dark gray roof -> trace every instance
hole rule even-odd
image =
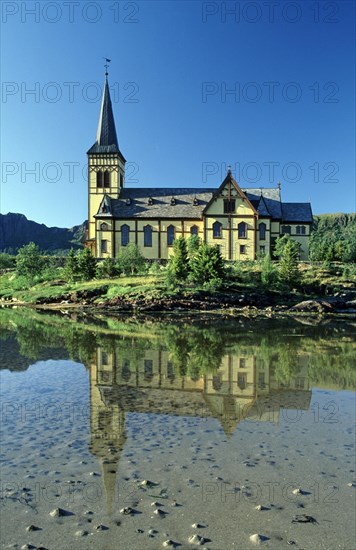
[[[215,189],[194,188],[127,188],[122,190],[118,199],[111,199],[111,206],[114,217],[122,219],[127,218],[186,218],[201,219],[203,210],[211,199]]]
[[[88,153],[120,153],[117,137],[109,88],[107,77],[106,76],[105,80],[100,113],[98,126],[97,130],[96,141],[93,146],[89,149]]]
[[[310,203],[282,203],[282,222],[292,222],[296,223],[297,222],[312,223],[313,217]]]
[[[265,201],[261,204],[261,208],[267,208],[269,215],[273,218],[278,219],[282,218],[280,190],[277,188],[243,188],[242,190],[253,205],[257,210],[260,203],[261,195]],[[259,215],[267,215],[261,213]]]

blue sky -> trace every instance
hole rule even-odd
[[[71,227],[87,218],[86,152],[94,142],[100,107],[100,94],[104,78],[103,56],[112,59],[109,76],[119,144],[127,162],[126,187],[218,187],[229,163],[241,187],[271,187],[281,180],[283,201],[311,201],[314,213],[355,211],[355,85],[354,53],[355,5],[352,1],[209,2],[185,1],[17,2],[4,0],[1,5],[2,39],[1,213],[19,212],[36,221],[50,226]]]

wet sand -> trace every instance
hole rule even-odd
[[[226,549],[231,548],[247,549],[256,547],[310,549],[353,549],[355,537],[355,438],[352,428],[355,416],[354,393],[345,391],[338,392],[313,389],[309,411],[283,409],[276,415],[240,421],[229,438],[216,418],[192,417],[126,412],[125,435],[118,441],[93,438],[90,433],[89,374],[83,366],[69,361],[42,361],[21,373],[1,372],[2,414],[2,443],[1,544],[3,548],[88,549],[155,549],[163,547]]]

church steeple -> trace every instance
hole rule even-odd
[[[96,142],[87,153],[118,153],[122,156],[119,148],[111,100],[107,74],[106,72],[102,99],[100,113],[96,136]]]

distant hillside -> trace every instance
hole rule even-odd
[[[356,213],[338,213],[336,214],[325,214],[314,217],[313,230],[310,245],[310,259],[318,261],[337,261],[356,262]]]
[[[83,247],[82,243],[87,225],[87,221],[81,224],[68,229],[65,228],[51,227],[28,220],[23,214],[13,213],[9,213],[5,215],[0,214],[0,252],[15,253],[22,246],[32,241],[38,245],[42,251],[50,253],[61,253],[71,248],[78,249]]]

